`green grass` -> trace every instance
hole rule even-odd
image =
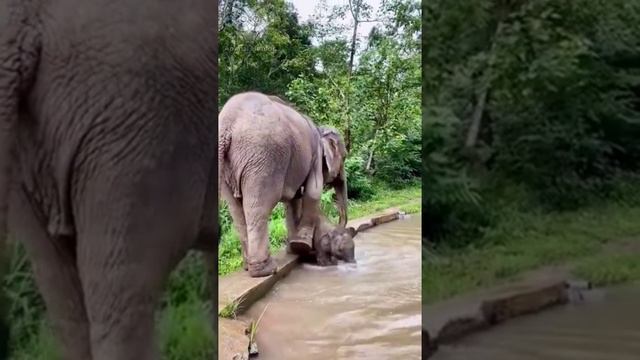
[[[379,212],[388,208],[396,206],[407,213],[420,212],[421,186],[417,184],[400,190],[378,189],[373,197],[365,201],[350,201],[348,211],[349,219],[354,219]],[[240,269],[242,265],[242,260],[239,239],[236,230],[230,227],[228,231],[223,233],[219,251],[219,262],[218,267],[219,275],[225,275]],[[270,248],[272,253],[276,253],[283,248],[287,233],[284,216],[284,209],[282,204],[278,204],[275,209],[270,220],[269,229]],[[337,221],[337,212],[331,200],[332,192],[323,193],[322,205],[323,211],[332,221]]]
[[[45,321],[40,321],[39,327],[35,336],[30,337],[30,339],[24,347],[15,352],[11,358],[13,360],[63,360],[58,350],[56,342],[50,329]]]
[[[614,285],[622,283],[640,280],[640,254],[613,254],[609,255],[604,255],[586,259],[578,263],[573,270],[574,275],[582,279],[589,281],[596,286],[601,286]]]
[[[440,249],[426,253],[423,269],[423,299],[427,304],[480,288],[491,286],[526,271],[549,265],[576,263],[576,274],[597,284],[608,284],[640,278],[640,256],[629,255],[619,257],[603,254],[605,248],[630,237],[640,235],[640,207],[611,203],[577,211],[560,213],[525,212],[519,211],[506,214],[495,227],[487,231],[483,237],[476,242],[477,246],[470,246],[463,249]]]
[[[185,303],[178,305],[165,308],[161,315],[159,323],[160,336],[163,353],[166,359],[176,360],[213,359],[217,351],[216,337],[211,326],[212,315],[203,302],[195,300],[192,302]]]
[[[225,318],[235,318],[239,307],[239,302],[237,301],[233,301],[224,307],[218,314],[220,317]]]

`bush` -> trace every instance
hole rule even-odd
[[[4,280],[4,291],[8,296],[10,303],[9,319],[11,326],[11,350],[28,347],[39,333],[42,325],[42,320],[45,310],[44,302],[37,288],[30,263],[27,258],[26,253],[22,244],[16,241],[9,241],[10,249],[12,252],[10,270]]]
[[[366,164],[363,158],[359,156],[351,156],[345,160],[345,167],[347,175],[348,193],[349,199],[367,200],[371,198],[375,193],[373,184],[371,178],[366,172],[365,168]]]
[[[422,168],[422,136],[418,133],[414,133],[407,136],[402,136],[394,138],[385,145],[377,158],[376,175],[383,181],[388,184],[393,188],[400,188],[420,177]]]

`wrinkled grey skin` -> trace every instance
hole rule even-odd
[[[154,332],[154,312],[169,274],[190,248],[208,250],[211,258],[216,245],[216,149],[210,140],[216,133],[217,101],[217,2],[209,0],[161,1],[149,0],[5,0],[0,3],[0,238],[9,233],[24,243],[64,360],[139,360],[160,359]]]
[[[251,277],[269,276],[278,270],[269,252],[268,221],[272,211],[278,202],[284,202],[286,209],[286,219],[290,250],[302,254],[312,250],[315,224],[319,213],[320,197],[325,184],[336,189],[336,203],[340,216],[340,223],[344,225],[347,221],[347,185],[344,164],[346,152],[343,140],[335,130],[316,126],[311,121],[278,98],[254,92],[249,92],[236,95],[229,99],[222,109],[219,118],[218,160],[221,196],[227,201],[234,224],[240,236],[244,264]]]
[[[314,236],[314,250],[316,257],[316,261],[318,265],[323,266],[337,265],[339,259],[348,263],[356,263],[355,256],[355,245],[353,239],[358,232],[352,227],[345,228],[341,226],[336,226],[330,223],[324,216],[320,216],[318,222]]]

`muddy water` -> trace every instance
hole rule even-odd
[[[275,287],[269,295],[251,308],[248,315],[257,320],[263,313],[257,335],[260,360],[317,359],[421,359],[421,260],[420,215],[416,213],[409,218],[388,223],[358,234],[355,239],[357,265],[341,264],[336,267],[322,268],[306,264],[295,270]]]
[[[584,302],[556,308],[534,315],[512,320],[491,330],[469,337],[453,346],[441,346],[433,360],[598,360],[640,360],[640,285],[608,289],[604,292],[600,290],[587,294]]]

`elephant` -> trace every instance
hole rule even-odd
[[[143,0],[59,0],[10,0],[0,2],[0,240],[10,235],[24,245],[62,357],[68,360],[160,360],[154,329],[154,312],[171,271],[191,248],[206,251],[212,275],[216,269],[217,227],[217,148],[210,140],[217,134],[217,2],[208,0],[167,1]]]
[[[244,92],[232,96],[221,109],[219,121],[218,158],[220,196],[228,203],[233,222],[241,241],[244,267],[252,278],[268,276],[277,272],[277,265],[269,253],[268,221],[273,209],[279,202],[283,202],[286,208],[287,246],[292,253],[304,254],[312,251],[314,229],[320,209],[320,198],[324,185],[335,188],[335,200],[339,213],[339,222],[343,227],[347,222],[347,180],[344,163],[347,153],[343,139],[335,129],[315,125],[311,120],[282,99],[256,92]]]
[[[353,239],[358,232],[352,227],[345,228],[341,226],[337,227],[329,222],[327,218],[321,215],[318,220],[314,235],[314,250],[316,257],[316,261],[318,265],[323,266],[335,265],[341,260],[350,263],[356,263],[355,254],[355,245]]]

